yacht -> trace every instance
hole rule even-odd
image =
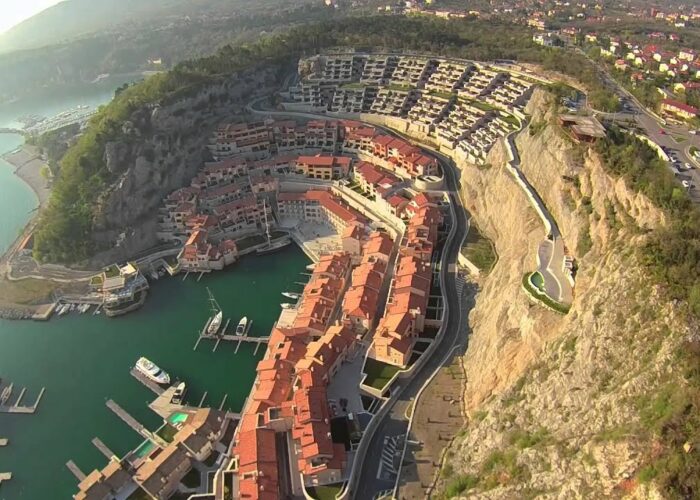
[[[301,296],[300,295],[299,293],[287,292],[282,292],[282,295],[288,298],[293,299],[297,299]]]
[[[243,317],[237,326],[236,331],[236,335],[244,335],[247,333],[248,325],[248,321],[247,317]]]
[[[171,399],[171,404],[181,405],[187,390],[185,382],[180,382],[177,386]]]
[[[136,369],[141,373],[151,380],[159,384],[168,384],[170,381],[170,377],[168,373],[164,371],[151,361],[144,357],[140,357],[136,364]]]

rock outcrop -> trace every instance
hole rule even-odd
[[[491,152],[489,169],[463,165],[461,179],[466,204],[482,231],[494,241],[500,258],[492,273],[483,280],[469,321],[473,332],[463,361],[467,379],[463,403],[471,420],[448,453],[439,488],[450,496],[458,494],[478,498],[601,498],[630,495],[640,498],[652,498],[658,494],[652,485],[633,480],[653,444],[637,435],[640,403],[674,376],[672,356],[689,329],[648,279],[634,249],[646,239],[646,231],[665,223],[664,215],[647,198],[628,189],[623,180],[610,177],[593,150],[573,143],[554,122],[546,93],[537,90],[530,105],[531,127],[520,133],[516,141],[522,162],[521,168],[558,223],[569,253],[575,256],[578,268],[573,305],[568,315],[560,315],[530,302],[520,283],[525,272],[534,270],[536,246],[543,238],[545,228],[504,166],[507,157],[502,143]]]
[[[117,178],[98,201],[93,236],[98,248],[105,249],[93,259],[94,263],[101,264],[130,257],[158,244],[156,237],[157,214],[164,196],[188,183],[209,156],[206,148],[217,125],[224,121],[241,121],[248,101],[255,95],[269,92],[276,84],[277,68],[267,67],[231,77],[171,103],[137,110],[123,126],[121,140],[108,143],[105,148],[104,159],[109,172]]]

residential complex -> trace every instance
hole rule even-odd
[[[535,82],[531,76],[523,74],[509,67],[490,66],[476,62],[427,57],[390,54],[352,54],[353,64],[357,71],[338,72],[334,68],[348,64],[348,54],[327,54],[302,61],[299,65],[309,69],[300,83],[288,91],[289,102],[283,104],[289,110],[323,112],[331,115],[360,116],[364,119],[400,119],[411,132],[422,134],[439,143],[440,147],[455,153],[464,159],[476,163],[483,163],[488,152],[497,139],[517,129]]]

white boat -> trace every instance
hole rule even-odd
[[[10,397],[12,393],[13,387],[13,383],[11,383],[6,387],[5,388],[0,395],[0,405],[4,405]]]
[[[211,310],[213,314],[207,328],[207,335],[215,335],[219,330],[221,326],[223,318],[223,314],[221,308],[218,303],[215,299],[211,291],[207,287],[207,291],[209,296],[209,300],[211,304]]]
[[[183,401],[184,397],[186,393],[186,386],[185,382],[180,382],[177,386],[171,399],[171,403],[181,405]]]
[[[164,371],[151,361],[144,357],[141,357],[137,362],[135,368],[141,373],[151,380],[159,384],[168,384],[170,381],[170,377],[168,373]]]
[[[239,322],[236,328],[236,335],[244,335],[247,333],[248,325],[248,321],[247,317],[243,317]]]
[[[210,335],[215,335],[220,329],[223,317],[222,311],[218,311],[212,318],[210,323],[207,329],[207,333]]]
[[[297,299],[301,296],[300,295],[299,293],[289,292],[282,292],[282,295],[291,299]]]
[[[280,304],[283,309],[290,309],[294,308],[294,305],[289,303],[282,303]]]
[[[58,306],[57,310],[57,314],[60,316],[62,316],[69,312],[69,306],[66,304],[62,304]]]

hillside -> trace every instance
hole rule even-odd
[[[155,29],[183,21],[230,18],[242,14],[250,15],[281,7],[288,7],[310,2],[306,0],[283,1],[279,0],[259,0],[255,2],[247,2],[242,0],[64,0],[17,25],[0,36],[0,52],[6,52],[50,45],[80,37],[107,31],[120,31],[128,25],[128,29],[149,27]]]
[[[698,498],[698,434],[700,330],[694,315],[693,292],[683,300],[674,288],[667,263],[662,274],[650,258],[657,254],[657,238],[674,226],[674,210],[660,207],[656,196],[639,193],[640,184],[629,178],[618,177],[598,151],[573,144],[554,122],[548,96],[540,91],[531,102],[532,124],[516,140],[524,172],[558,222],[569,250],[578,264],[574,302],[568,315],[556,314],[530,302],[521,285],[523,273],[535,266],[534,250],[544,235],[544,227],[504,167],[507,156],[502,146],[491,151],[491,169],[481,170],[464,165],[462,181],[465,198],[482,231],[494,240],[500,258],[495,268],[482,282],[469,320],[473,332],[463,362],[466,378],[464,405],[469,421],[447,452],[437,489],[446,497],[467,495],[474,498],[655,498]],[[635,163],[635,150],[627,148],[626,163]],[[697,248],[697,237],[686,242]],[[679,265],[685,258],[677,253],[676,261]]]

